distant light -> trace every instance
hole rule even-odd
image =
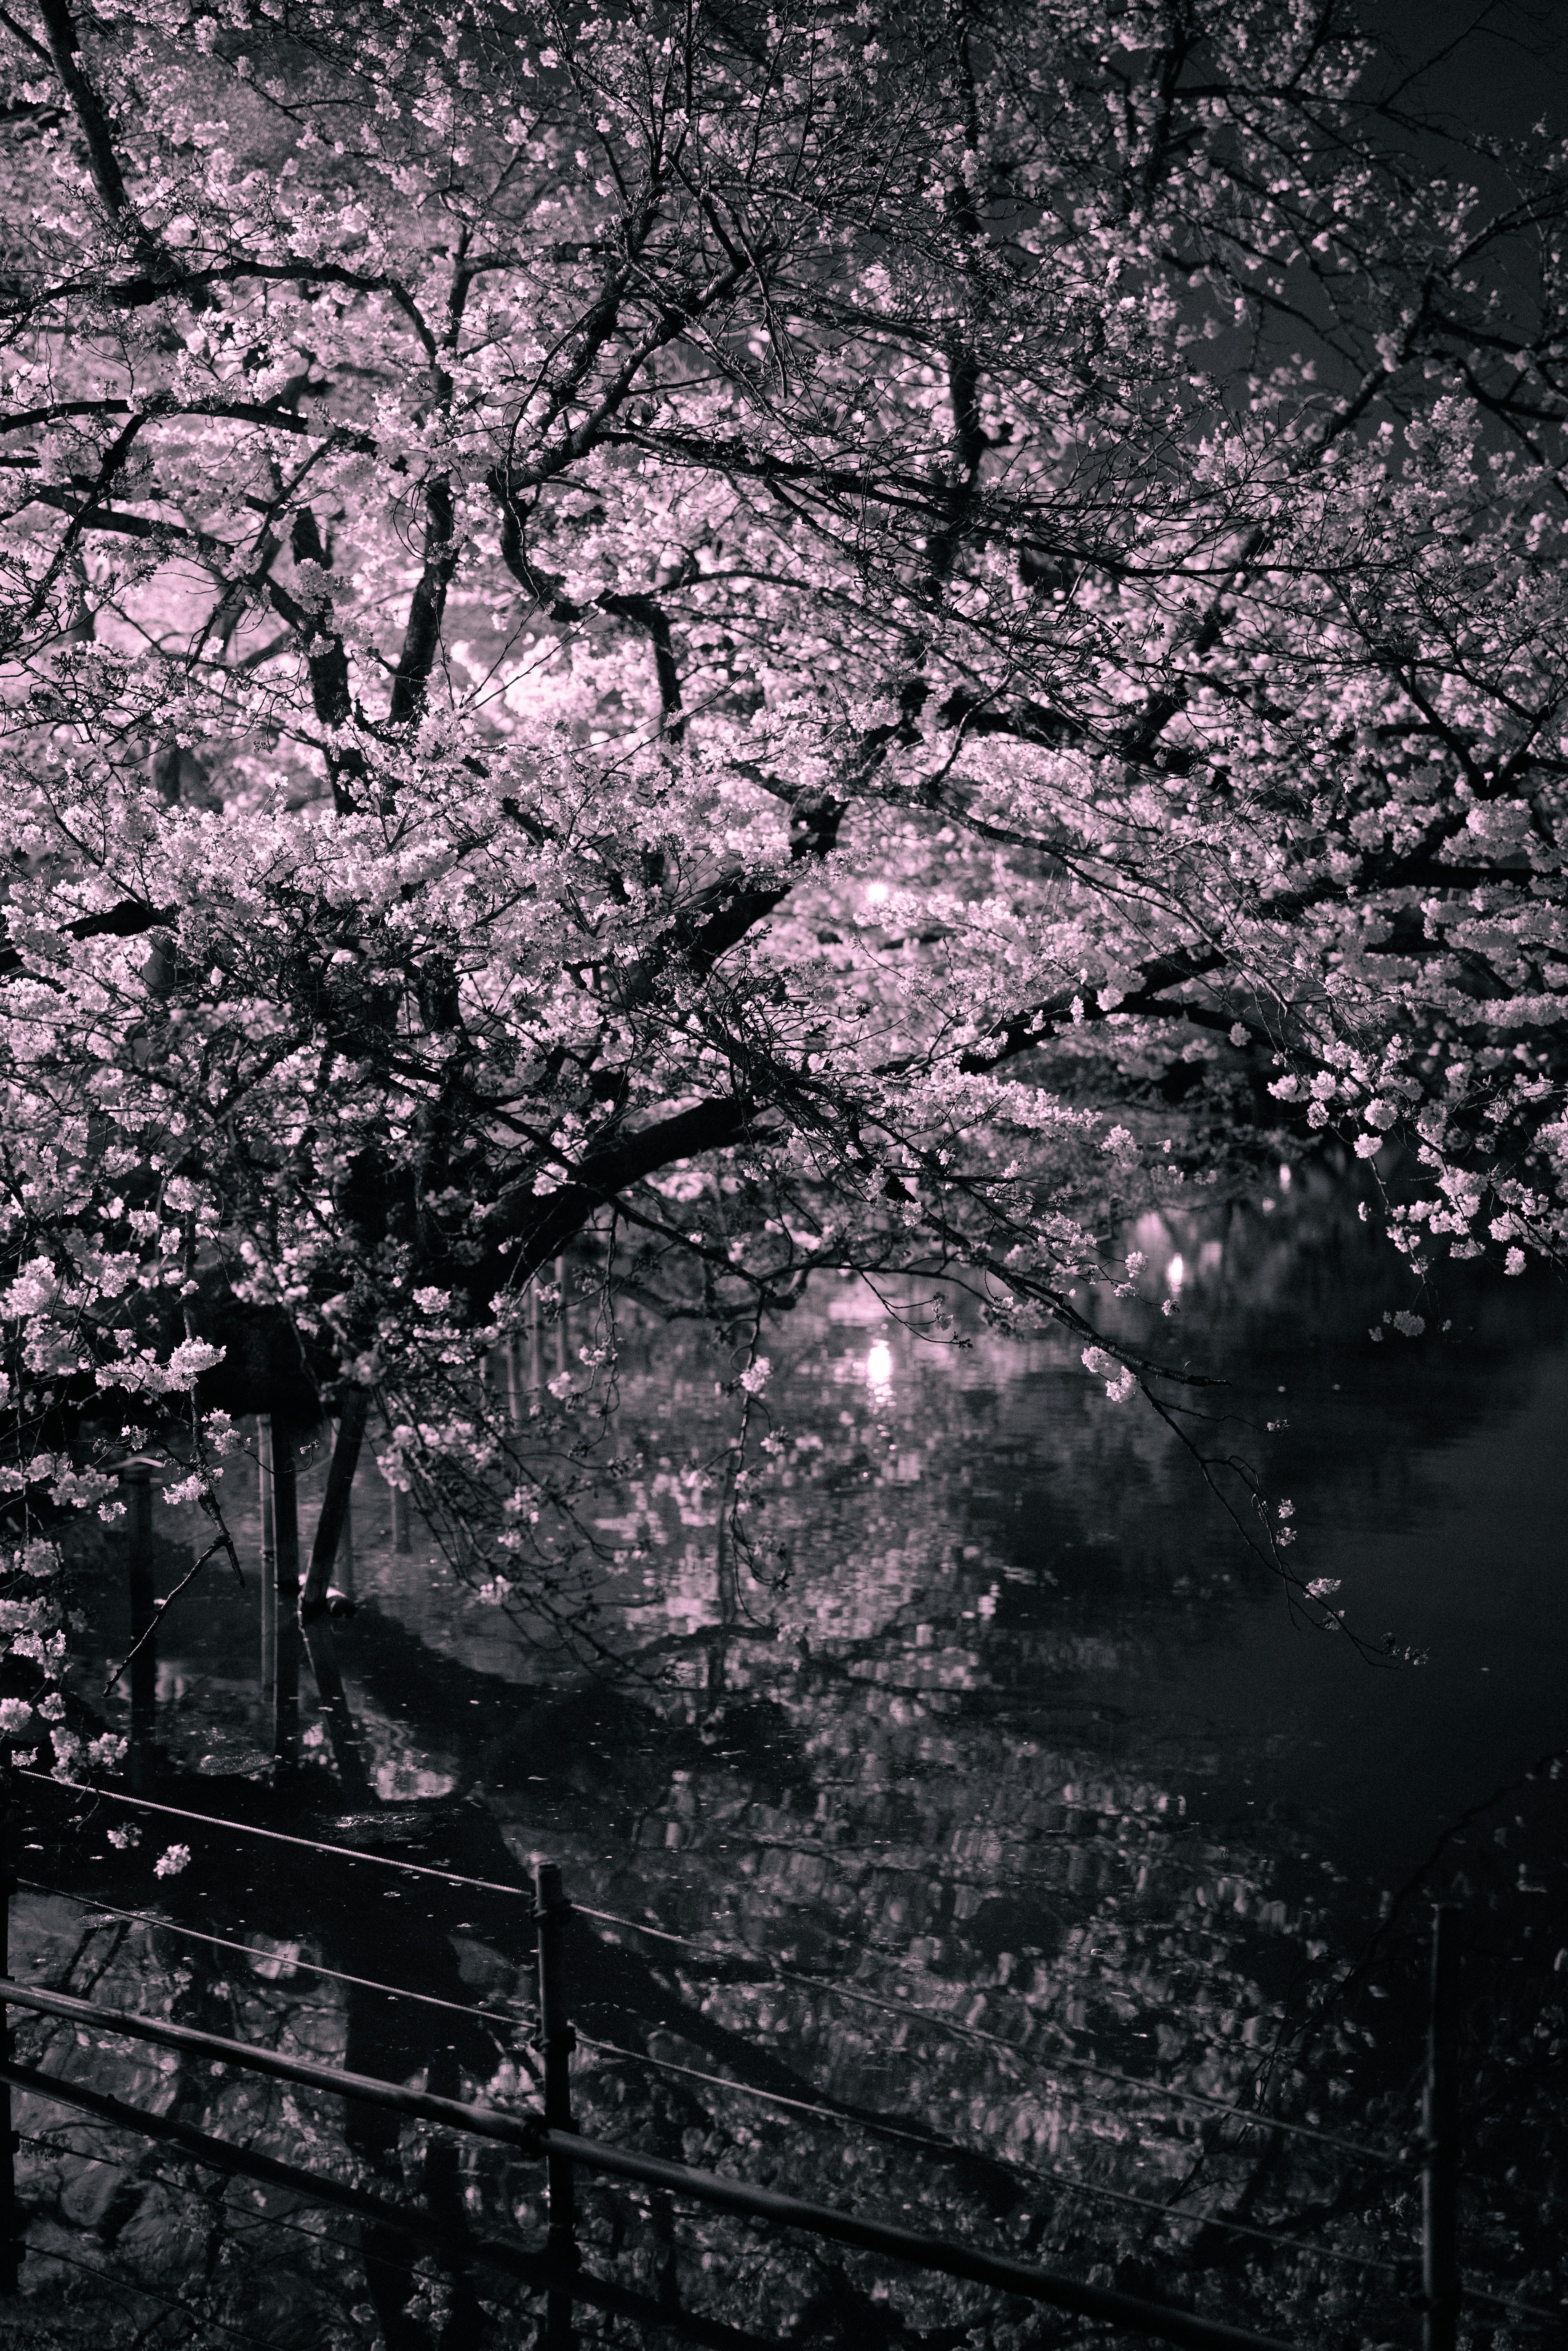
[[[868,885],[865,893],[867,904],[873,905],[880,905],[887,900],[890,893],[888,885],[881,882],[873,882]]]
[[[1168,1262],[1166,1270],[1166,1279],[1168,1286],[1173,1293],[1179,1291],[1186,1278],[1186,1270],[1184,1259],[1180,1253],[1174,1253]]]
[[[891,1397],[893,1383],[893,1358],[891,1349],[885,1343],[878,1342],[869,1349],[866,1364],[866,1377],[868,1384],[879,1401]]]
[[[1288,1191],[1291,1187],[1292,1180],[1292,1173],[1289,1165],[1281,1164],[1279,1170],[1279,1177],[1280,1188],[1283,1191]]]

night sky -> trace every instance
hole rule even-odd
[[[1385,33],[1408,63],[1444,57],[1429,83],[1432,108],[1458,128],[1507,136],[1525,135],[1542,118],[1552,133],[1568,136],[1568,0],[1363,0],[1362,15],[1370,31]]]

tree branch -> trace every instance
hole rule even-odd
[[[127,899],[100,914],[85,916],[64,926],[63,935],[82,941],[98,936],[131,937],[155,928],[172,927],[178,920],[177,907],[157,907],[144,901]],[[26,968],[23,952],[13,945],[0,948],[0,977],[9,977]]]
[[[93,182],[104,208],[117,222],[125,220],[130,209],[124,181],[104,112],[82,62],[75,25],[66,0],[37,0],[47,34],[48,56],[70,101],[86,144]]]
[[[1227,959],[1218,948],[1194,948],[1155,958],[1143,967],[1140,986],[1113,1007],[1101,1008],[1085,989],[1063,989],[990,1032],[991,1039],[960,1055],[959,1069],[966,1074],[985,1074],[1018,1054],[1039,1048],[1065,1025],[1104,1019],[1113,1010],[1121,1015],[1174,1008],[1157,1003],[1164,991],[1222,967]]]
[[[592,1213],[631,1185],[676,1160],[734,1144],[753,1129],[767,1105],[745,1093],[703,1102],[649,1126],[590,1147],[571,1178],[546,1196],[533,1193],[533,1173],[499,1197],[486,1224],[494,1244],[465,1280],[472,1308],[482,1315],[498,1291],[521,1285],[559,1253],[580,1230]]]
[[[169,1609],[176,1599],[193,1583],[209,1561],[220,1552],[227,1549],[233,1557],[232,1546],[225,1534],[219,1534],[200,1555],[187,1573],[173,1588],[162,1602],[155,1602],[153,1617],[120,1663],[112,1668],[104,1686],[104,1695],[111,1691],[133,1659],[148,1643],[155,1639]]]
[[[54,61],[49,48],[41,44],[4,7],[0,5],[0,22],[16,41],[45,65],[52,65]]]
[[[429,680],[439,647],[446,595],[457,561],[455,507],[449,477],[441,475],[428,483],[425,493],[424,559],[421,576],[414,590],[392,687],[390,716],[394,726],[416,721],[425,706]]]
[[[20,616],[5,630],[5,642],[13,644],[42,611],[53,585],[114,480],[126,463],[137,435],[150,418],[147,410],[132,413],[100,460],[98,475],[81,506],[70,511],[70,518],[61,540]]]
[[[107,117],[83,62],[75,24],[66,0],[38,0],[51,61],[70,102],[87,149],[90,174],[103,209],[116,225],[128,229],[157,298],[181,282],[181,265],[146,228],[131,204]]]
[[[321,423],[298,411],[272,403],[211,399],[182,403],[161,396],[139,411],[131,401],[120,398],[68,401],[0,418],[0,435],[83,415],[141,415],[147,421],[195,416],[247,423],[298,434],[323,431]],[[376,455],[377,444],[371,434],[327,420],[323,438],[327,444],[336,442],[362,455]]]
[[[646,632],[652,647],[662,712],[664,739],[674,747],[684,739],[686,722],[683,710],[681,684],[668,618],[654,596],[645,593],[615,594],[607,592],[597,599],[601,610],[628,620]]]

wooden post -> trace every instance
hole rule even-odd
[[[559,1866],[536,1858],[533,1866],[539,2031],[538,2043],[544,2067],[544,2117],[546,2127],[572,2130],[570,2064],[576,2036],[567,2018],[563,1965],[563,1928],[570,1908],[562,1893]],[[574,2171],[570,2158],[553,2156],[547,2158],[548,2253],[565,2279],[576,2267]],[[562,2351],[572,2340],[572,2299],[569,2286],[549,2292],[544,2341],[549,2351]]]
[[[336,1560],[327,1593],[328,1613],[335,1620],[352,1618],[357,1610],[352,1499],[351,1492],[345,1503]]]
[[[15,2162],[16,2141],[13,2127],[11,2085],[0,2084],[0,2294],[16,2293],[22,2255],[21,2220],[16,2198]],[[11,1809],[12,1799],[11,1750],[9,1743],[0,1742],[0,1977],[9,1976],[9,1910],[16,1882],[13,1863]],[[7,2011],[0,2005],[0,2060],[8,2063],[13,2055]]]
[[[505,1359],[508,1418],[513,1426],[519,1426],[525,1416],[521,1396],[518,1358],[520,1341],[515,1331],[505,1341]]]
[[[300,1601],[301,1611],[307,1621],[328,1612],[328,1589],[338,1555],[368,1416],[370,1395],[363,1388],[351,1388],[345,1395],[332,1445],[327,1483]]]
[[[393,1486],[391,1491],[393,1550],[397,1555],[408,1555],[412,1550],[409,1495],[403,1489]]]
[[[274,1525],[277,1558],[275,1618],[277,1671],[274,1720],[274,1754],[276,1765],[287,1770],[298,1766],[298,1607],[300,1582],[295,1433],[286,1422],[277,1421],[273,1429]]]
[[[1424,2099],[1423,2225],[1423,2351],[1455,2351],[1459,2294],[1458,2230],[1458,2117],[1457,2044],[1458,1957],[1455,1915],[1451,1907],[1438,1905],[1434,1913],[1427,2083]]]
[[[260,1677],[263,1720],[270,1730],[276,1720],[277,1657],[277,1617],[276,1516],[272,1419],[269,1414],[256,1416],[261,1564],[260,1569]]]
[[[555,1353],[557,1375],[564,1375],[569,1369],[568,1355],[569,1332],[567,1308],[567,1260],[563,1255],[555,1260],[555,1268],[558,1299]]]
[[[341,1516],[335,1557],[330,1564],[325,1596],[327,1614],[333,1621],[350,1620],[358,1611],[355,1570],[352,1483],[342,1499]],[[302,1600],[302,1616],[309,1614],[306,1603]],[[306,1593],[308,1599],[309,1581],[307,1577]],[[334,1461],[337,1457],[337,1445],[334,1441]]]
[[[133,1647],[152,1632],[157,1614],[153,1572],[151,1468],[145,1461],[131,1461],[121,1470],[122,1489],[127,1506],[128,1555],[131,1635]],[[144,1789],[152,1777],[156,1715],[157,1659],[155,1634],[138,1648],[130,1665],[131,1714],[129,1779],[133,1789]]]

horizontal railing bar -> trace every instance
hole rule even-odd
[[[230,1818],[163,1804],[118,1790],[68,1780],[16,1766],[15,1777],[157,1813],[199,1826],[226,1830],[334,1857],[348,1859],[469,1888],[531,1901],[531,1890],[527,1885],[486,1880],[358,1848],[351,1848],[277,1831]]]
[[[873,2252],[887,2254],[921,2269],[955,2276],[1199,2351],[1291,2351],[1278,2340],[1108,2289],[1103,2289],[949,2240],[864,2218],[742,2181],[699,2172],[679,2164],[558,2129],[540,2129],[538,2139],[539,2152],[562,2154],[587,2169],[656,2186],[717,2209],[795,2228]]]
[[[1399,2265],[1281,2235],[1279,2231],[1217,2214],[1182,2214],[1160,2200],[1094,2182],[1063,2170],[997,2155],[943,2135],[918,2132],[868,2116],[806,2102],[612,2044],[579,2032],[578,2045],[593,2053],[705,2083],[740,2095],[786,2106],[848,2129],[857,2128],[894,2142],[912,2144],[935,2158],[965,2158],[1002,2167],[1021,2179],[1037,2180],[1075,2196],[1105,2200],[1161,2217],[1251,2238],[1277,2249],[1295,2252],[1400,2280]],[[1159,2143],[1146,2140],[1136,2143],[1152,2149]]]
[[[162,2020],[112,2010],[78,1998],[0,1979],[0,2008],[12,2007],[58,2019],[110,2035],[142,2040],[187,2054],[235,2065],[244,2070],[300,2085],[507,2144],[530,2158],[540,2151],[539,2126],[528,2118],[346,2072]]]
[[[568,2283],[547,2254],[455,2231],[434,2216],[212,2136],[171,2116],[152,2113],[112,2095],[30,2067],[0,2061],[0,2080],[47,2102],[78,2109],[114,2127],[170,2145],[198,2164],[298,2193],[311,2202],[340,2209],[357,2218],[423,2237],[460,2262],[473,2262],[508,2273],[537,2291],[567,2290],[577,2299],[616,2314],[682,2333],[716,2351],[768,2351],[762,2339],[578,2271]]]
[[[910,2001],[900,2003],[855,1985],[788,1968],[757,1946],[737,1943],[728,1949],[574,1900],[576,1915],[693,1951],[719,1966],[748,1965],[766,1970],[766,1981],[798,1985],[821,1996],[866,2007],[907,2022],[915,2022],[946,2035],[999,2049],[1015,2064],[1039,2073],[1071,2071],[1113,2082],[1139,2095],[1209,2109],[1244,2128],[1296,2137],[1322,2144],[1355,2160],[1399,2168],[1419,2168],[1415,2159],[1299,2123],[1239,2107],[1234,2102],[1149,2077],[1139,2077],[1066,2052],[1035,2050]]]
[[[16,2062],[0,2061],[0,2079],[40,2099],[81,2110],[105,2124],[172,2146],[200,2164],[300,2193],[315,2202],[340,2208],[354,2216],[409,2231],[462,2250],[465,2257],[479,2258],[482,2248],[419,2210],[394,2204],[356,2186],[309,2172],[282,2160],[214,2137],[172,2116],[143,2109],[111,2095]],[[528,2264],[541,2258],[498,2244],[482,2250],[495,2252],[495,2265],[531,2277]]]
[[[228,2168],[291,2186],[318,2201],[341,2202],[350,2196],[364,2197],[367,2192],[352,2189],[308,2172],[298,2171],[277,2160],[234,2148],[229,2142],[211,2139],[190,2126],[172,2123],[169,2117],[152,2115],[109,2095],[35,2070],[0,2062],[0,2077],[33,2094],[99,2113],[102,2117],[150,2137],[177,2140],[200,2161],[208,2158],[196,2148],[195,2141],[213,2150],[213,2159]],[[758,2339],[692,2314],[671,2313],[665,2305],[594,2278],[574,2278],[570,2290],[577,2298],[653,2323],[682,2329],[703,2340],[725,2346],[756,2346]],[[467,2254],[476,2260],[493,2261],[493,2266],[509,2267],[531,2261],[538,2263],[538,2282],[543,2289],[554,2282],[544,2255],[531,2256],[491,2240],[465,2240]],[[1463,2289],[1467,2298],[1482,2301],[1522,2316],[1553,2323],[1558,2315],[1537,2305],[1524,2304],[1466,2280]],[[1310,2247],[1301,2241],[1276,2238],[1262,2231],[1248,2231],[1288,2250],[1315,2253],[1320,2259],[1352,2260],[1356,2266],[1398,2274],[1396,2266],[1339,2254],[1329,2248]],[[374,2216],[425,2227],[434,2234],[439,2225],[406,2207],[382,2207]],[[1171,2210],[1172,2221],[1234,2228],[1237,2224],[1199,2213],[1183,2214]],[[549,2135],[541,2131],[531,2134],[526,2156],[548,2154]],[[1224,2340],[1257,2344],[1264,2339],[1231,2329]],[[685,2167],[674,2167],[695,2181],[710,2181],[714,2176],[685,2172]],[[476,2109],[461,2105],[457,2110],[465,2124]],[[599,2156],[607,2152],[599,2142],[584,2141]],[[13,1987],[0,1983],[0,1993],[10,1998]],[[334,2084],[363,2078],[333,2075]],[[1289,2347],[1275,2344],[1272,2351],[1289,2351]],[[740,2183],[717,2182],[726,2189]],[[915,2238],[922,2246],[934,2241]],[[592,2159],[585,2156],[581,2159],[587,2168]],[[256,2169],[262,2165],[272,2167],[265,2172]],[[248,2055],[244,2044],[234,2044]],[[617,2158],[621,2150],[607,2151]],[[559,2151],[570,2152],[563,2144]],[[371,2084],[371,2087],[392,2086]],[[100,2016],[110,2011],[94,2011]]]
[[[527,2116],[515,2116],[332,2069],[166,2022],[105,2009],[92,2002],[0,1979],[0,2005],[17,2007],[112,2035],[141,2040],[369,2103],[513,2146],[533,2158],[560,2156],[588,2170],[657,2187],[710,2207],[805,2231],[1155,2337],[1189,2351],[1288,2351],[1279,2341],[1108,2289],[1096,2287],[966,2245],[856,2215],[554,2128]]]
[[[722,1965],[756,1965],[767,1969],[772,1980],[802,1986],[821,1995],[868,2007],[904,2019],[915,2018],[935,2031],[1007,2051],[1015,2062],[1040,2070],[1071,2070],[1115,2082],[1138,2094],[1218,2111],[1242,2128],[1289,2135],[1321,2143],[1355,2160],[1399,2168],[1417,2168],[1415,2159],[1389,2150],[1364,2146],[1312,2126],[1245,2110],[1211,2095],[1134,2076],[1064,2052],[1034,2053],[1006,2039],[915,2005],[902,2006],[861,1988],[789,1970],[758,1947],[740,1944],[729,1949],[643,1921],[575,1902],[572,1907],[579,1916],[680,1947]],[[59,1779],[56,1775],[18,1769],[16,1776],[126,1804],[198,1825],[210,1826],[483,1891],[532,1899],[529,1886],[476,1878],[387,1855],[292,1835],[229,1818],[162,1804],[114,1789]]]
[[[68,1901],[110,1919],[145,1924],[184,1939],[202,1942],[287,1970],[298,1969],[325,1979],[460,2014],[516,2027],[532,2021],[537,2011],[532,2006],[506,2012],[459,2002],[334,1969],[297,1955],[289,1959],[286,1952],[246,1944],[181,1923],[163,1915],[129,1910],[43,1882],[19,1876],[18,1888]]]

